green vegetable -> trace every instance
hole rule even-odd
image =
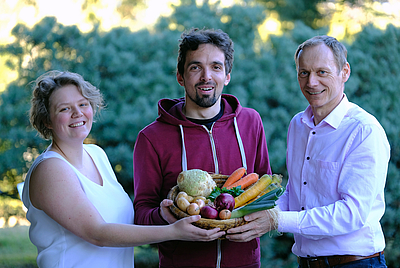
[[[227,187],[223,187],[222,189],[218,187],[215,187],[211,193],[207,198],[211,200],[212,201],[214,201],[216,197],[222,193],[226,193],[230,194],[234,197],[238,196],[239,195],[245,191],[241,189],[241,186],[238,186],[230,189],[225,188]]]
[[[209,195],[212,191],[216,184],[209,173],[205,171],[198,169],[193,169],[189,170],[182,171],[177,178],[177,183],[179,190],[185,192],[189,195],[194,197],[197,196],[205,196]]]
[[[285,191],[283,187],[281,187],[273,190],[267,193],[253,202],[248,204],[244,206],[233,210],[231,216],[231,218],[237,218],[242,217],[248,214],[259,211],[264,210],[270,209],[276,206],[276,202],[275,202],[283,193]]]

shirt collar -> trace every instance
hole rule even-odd
[[[324,122],[329,125],[336,129],[338,128],[341,122],[347,113],[351,106],[351,104],[348,100],[346,94],[342,94],[344,95],[341,101],[337,107],[326,117],[320,122],[320,124]],[[313,128],[315,127],[314,122],[313,120],[314,116],[312,112],[311,106],[308,106],[306,110],[304,112],[302,116],[302,121],[310,127]]]

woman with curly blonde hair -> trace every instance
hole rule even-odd
[[[31,222],[30,231],[30,239],[38,250],[37,262],[39,267],[102,267],[125,268],[134,266],[133,246],[154,243],[167,240],[181,240],[208,241],[216,239],[225,233],[216,229],[207,231],[191,225],[201,216],[192,216],[179,221],[172,225],[156,226],[143,226],[133,225],[134,212],[132,202],[116,178],[105,152],[96,145],[83,143],[91,130],[94,114],[103,107],[103,99],[99,90],[77,74],[68,72],[51,71],[39,77],[36,81],[31,102],[30,120],[33,127],[37,129],[41,136],[52,141],[49,147],[35,160],[26,177],[22,197],[24,204],[27,208],[27,219]],[[162,206],[167,207],[172,204],[172,200],[162,200]]]

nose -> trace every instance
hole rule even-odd
[[[74,117],[74,118],[82,116],[83,114],[79,106],[76,106],[72,107],[72,117]]]
[[[313,87],[317,85],[318,85],[319,81],[318,83],[318,78],[316,74],[312,73],[310,73],[308,79],[308,85],[309,87]]]
[[[202,72],[201,78],[201,82],[202,81],[206,82],[211,80],[211,72],[208,68],[204,68]]]

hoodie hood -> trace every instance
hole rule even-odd
[[[159,116],[156,121],[167,123],[173,125],[181,125],[185,127],[194,127],[199,125],[193,123],[186,118],[182,111],[183,107],[185,103],[185,97],[175,99],[161,99],[158,103],[158,112]],[[235,96],[227,94],[221,94],[221,100],[224,104],[224,112],[222,117],[217,121],[223,121],[232,119],[233,117],[237,117],[240,112],[241,112],[242,108],[238,100]]]
[[[181,157],[182,171],[187,171],[187,156],[185,142],[185,133],[184,128],[197,128],[200,126],[192,122],[186,118],[182,111],[185,101],[184,97],[177,99],[161,99],[158,104],[159,114],[158,121],[179,127],[181,135],[182,145],[182,155]],[[221,100],[224,104],[224,111],[222,117],[217,122],[232,121],[234,125],[237,140],[240,149],[243,167],[247,168],[246,158],[242,140],[237,125],[237,117],[243,108],[236,97],[226,94],[221,94]],[[214,167],[215,167],[214,173],[219,173],[219,165],[215,150],[213,150]],[[215,148],[213,139],[211,138],[212,148]]]

